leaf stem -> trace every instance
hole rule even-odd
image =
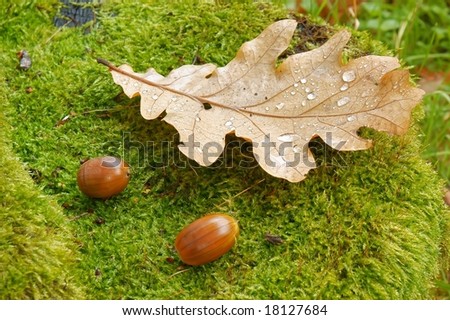
[[[96,61],[100,64],[102,64],[106,66],[111,69],[115,69],[115,66],[113,65],[108,61],[102,58],[97,58]]]
[[[162,85],[144,78],[138,76],[134,74],[121,69],[117,67],[108,61],[101,58],[97,58],[97,62],[104,65],[108,67],[109,69],[124,75],[138,81],[146,84],[152,86],[166,90],[179,95],[185,96],[202,104],[208,103],[225,108],[234,109],[208,100],[203,98],[197,97],[185,92],[180,91],[172,88],[168,86]]]
[[[306,118],[317,118],[317,115],[306,115],[290,116],[270,114],[254,111],[247,110],[248,107],[236,107],[228,106],[224,104],[205,98],[197,96],[172,88],[168,86],[157,83],[141,77],[137,75],[124,70],[114,65],[108,61],[102,58],[96,58],[97,62],[106,66],[111,70],[131,78],[137,81],[141,82],[150,86],[156,87],[179,95],[187,97],[203,105],[208,104],[217,107],[234,111],[239,113],[248,117],[247,115],[251,116],[254,115],[264,117],[276,118],[283,119]]]

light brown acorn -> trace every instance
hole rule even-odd
[[[91,159],[82,164],[77,175],[77,182],[80,190],[89,197],[95,198],[106,199],[118,194],[125,189],[129,182],[130,176],[129,165],[119,158],[108,156]]]
[[[233,246],[239,233],[239,229],[237,221],[229,215],[218,213],[212,213],[194,221],[183,229],[178,235],[175,242],[175,247],[178,252],[181,259],[184,263],[195,266],[205,264],[214,261],[229,251]]]

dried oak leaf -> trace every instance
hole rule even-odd
[[[408,70],[394,70],[401,66],[395,57],[375,56],[366,56],[351,61],[343,66],[341,59],[342,51],[350,37],[350,33],[344,30],[337,33],[322,46],[311,51],[290,56],[277,67],[277,58],[288,46],[296,26],[296,20],[281,20],[271,25],[253,40],[243,44],[232,61],[224,67],[218,67],[212,64],[180,66],[165,77],[150,68],[145,74],[135,73],[130,66],[124,65],[118,68],[101,59],[97,60],[109,67],[115,82],[120,85],[129,97],[141,95],[141,114],[146,119],[153,119],[166,112],[164,119],[178,130],[182,144],[178,147],[186,156],[205,166],[211,165],[221,154],[225,146],[225,135],[232,132],[237,136],[252,141],[254,154],[261,167],[270,174],[294,182],[303,180],[308,171],[316,166],[307,142],[318,135],[330,146],[339,150],[360,150],[369,148],[372,142],[358,137],[357,130],[364,126],[396,134],[403,134],[408,128],[412,108],[419,103],[424,92],[410,84]]]

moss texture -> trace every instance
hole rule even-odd
[[[321,166],[311,172],[305,181],[294,184],[269,176],[253,163],[244,142],[229,136],[230,146],[218,163],[208,168],[199,167],[178,153],[176,131],[162,121],[144,121],[139,113],[139,99],[128,100],[113,82],[107,70],[94,61],[98,56],[117,64],[128,63],[138,72],[151,66],[163,74],[184,64],[210,62],[224,66],[244,41],[250,40],[273,21],[289,16],[285,11],[262,3],[237,3],[217,5],[194,2],[141,1],[109,2],[96,9],[96,19],[89,34],[83,28],[57,29],[51,24],[59,5],[45,1],[24,1],[10,4],[5,1],[1,6],[1,72],[5,78],[1,85],[3,113],[12,127],[2,126],[19,160],[14,158],[6,142],[2,144],[1,174],[8,182],[2,191],[2,211],[0,267],[2,278],[1,298],[39,298],[144,299],[430,299],[436,275],[443,260],[448,219],[441,197],[442,184],[430,166],[422,160],[415,124],[403,138],[363,129],[361,134],[374,140],[374,148],[367,151],[343,153],[331,150],[320,141],[310,143]],[[230,213],[239,220],[241,232],[237,245],[225,256],[213,263],[199,267],[184,267],[172,247],[176,235],[185,225],[211,211]],[[96,201],[82,195],[76,187],[76,174],[81,160],[102,155],[122,156],[133,168],[132,182],[121,195],[106,201]],[[357,33],[345,55],[351,57],[371,53],[387,53],[378,43],[369,41],[367,35]],[[34,64],[28,71],[19,70],[16,51],[28,49]],[[300,31],[290,50],[296,51],[318,45],[324,39],[305,43]],[[284,242],[277,247],[264,240],[265,233],[280,235]],[[306,30],[321,30],[325,37],[334,31],[304,20]],[[23,164],[34,180],[33,184],[19,163]],[[22,244],[36,250],[17,251]],[[61,293],[62,283],[74,289]],[[23,229],[10,228],[16,224],[24,224]],[[416,109],[415,118],[420,118],[421,111]],[[69,121],[59,121],[69,114]],[[241,159],[247,165],[238,166]],[[32,237],[39,234],[39,242]]]
[[[48,196],[44,195],[34,183],[21,164],[19,159],[15,156],[10,146],[9,128],[4,116],[0,114],[0,148],[1,152],[0,163],[0,219],[1,223],[0,232],[0,299],[67,299],[82,298],[82,285],[74,279],[76,257],[74,241],[65,218],[60,207]],[[0,96],[3,102],[7,101],[5,90],[0,90]]]

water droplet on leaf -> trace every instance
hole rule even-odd
[[[350,98],[348,97],[345,97],[341,98],[341,99],[337,101],[337,105],[340,107],[344,106],[345,105],[349,102],[350,102]]]
[[[317,96],[313,93],[309,93],[307,96],[307,99],[310,100],[314,100],[316,97]]]
[[[352,70],[348,71],[347,71],[342,74],[342,80],[346,82],[351,82],[355,80],[356,79],[356,75],[354,71]]]
[[[284,142],[291,142],[295,140],[298,136],[295,134],[284,134],[278,137],[278,139],[279,141]]]
[[[285,104],[282,102],[280,104],[279,102],[276,106],[277,109],[279,110],[283,108]]]

